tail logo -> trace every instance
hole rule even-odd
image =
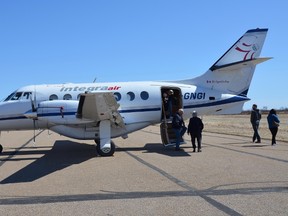
[[[241,45],[241,48],[238,44],[237,47],[235,49],[240,52],[243,53],[245,53],[243,60],[253,59],[255,54],[259,49],[259,46],[256,44],[248,44],[243,42]]]
[[[260,48],[258,44],[257,43],[257,37],[253,36],[249,36],[251,37],[245,37],[245,39],[243,38],[245,41],[245,42],[242,40],[237,44],[235,49],[243,54],[244,54],[243,60],[247,60],[255,58],[254,57],[256,52],[259,51]]]

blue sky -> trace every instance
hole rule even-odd
[[[257,66],[248,95],[252,99],[244,105],[244,109],[250,109],[253,103],[257,103],[259,108],[275,108],[288,107],[288,102],[286,94],[288,89],[287,84],[288,60],[287,47],[288,30],[286,23],[288,19],[287,9],[288,5],[287,1],[262,1],[258,0],[226,1],[222,0],[214,1],[201,0],[203,1],[181,0],[176,1],[164,0],[83,0],[79,1],[69,0],[0,0],[0,71],[1,75],[0,84],[0,99],[4,98],[10,93],[20,87],[30,84],[80,82],[92,82],[96,77],[98,82],[153,80],[176,80],[198,76],[203,73],[241,36],[249,29],[258,28],[269,28],[265,43],[261,53],[261,57],[272,57],[274,58]]]

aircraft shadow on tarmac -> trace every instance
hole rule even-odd
[[[29,156],[39,154],[45,154],[40,158],[29,158],[36,160],[28,165],[0,182],[0,184],[16,183],[27,182],[31,182],[54,172],[63,169],[72,165],[81,163],[95,157],[96,155],[96,149],[95,145],[91,145],[87,144],[74,142],[70,141],[56,141],[52,149],[46,150],[36,148],[26,151],[18,151],[14,156]],[[10,161],[18,160],[22,160],[22,158],[18,159],[13,157],[14,158],[7,159],[7,161],[12,160]],[[24,160],[28,160],[25,157]]]
[[[74,164],[79,164],[97,156],[96,149],[95,145],[89,145],[89,144],[73,142],[68,140],[63,141],[56,141],[51,149],[43,150],[43,148],[49,148],[47,147],[25,147],[19,150],[8,152],[3,153],[4,155],[11,156],[6,159],[2,159],[1,161],[11,161],[34,160],[33,162],[1,181],[0,184],[20,183],[27,182],[31,182],[59,170],[61,170]],[[173,147],[169,147],[165,148],[162,144],[158,143],[148,143],[143,147],[133,147],[121,148],[117,147],[115,152],[128,151],[126,152],[135,151],[143,151],[143,153],[155,153],[173,157],[182,156],[191,156],[183,150],[179,151],[175,151]],[[43,154],[43,156],[39,158],[36,156]]]
[[[116,151],[120,152],[121,151],[127,151],[131,152],[136,151],[141,151],[144,153],[155,153],[159,154],[173,157],[182,156],[191,156],[190,154],[183,150],[188,147],[179,146],[181,147],[181,150],[179,151],[175,151],[175,147],[164,147],[163,144],[159,143],[146,143],[144,147],[134,147],[116,148]],[[191,147],[190,149],[192,149]]]

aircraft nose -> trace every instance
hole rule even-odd
[[[0,115],[4,115],[7,114],[8,110],[9,110],[7,104],[4,102],[0,102]]]
[[[10,102],[10,101],[8,102],[0,102],[0,116],[17,116],[23,116],[23,115],[26,111],[31,109],[30,104],[31,103],[22,103],[17,101],[13,102],[15,101]]]

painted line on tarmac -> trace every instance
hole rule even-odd
[[[34,137],[33,137],[30,139],[29,140],[14,151],[9,154],[8,157],[0,159],[0,167],[6,162],[13,158],[20,150],[27,146],[30,142],[34,140]],[[35,138],[39,136],[44,130],[40,131],[37,135],[36,133]]]
[[[151,164],[137,156],[127,151],[126,153],[133,158],[142,164],[146,166],[155,171],[163,176],[176,184],[181,187],[185,189],[190,193],[200,197],[210,204],[215,207],[221,211],[227,213],[225,214],[236,216],[240,216],[241,214],[219,202],[209,197],[203,193],[199,190],[188,185],[188,184],[181,180],[173,176],[161,169]]]
[[[288,163],[288,160],[281,159],[273,157],[261,155],[262,154],[253,153],[240,150],[238,150],[222,146],[216,145],[209,143],[203,142],[202,140],[202,145],[213,146],[211,147],[219,148],[236,152],[244,154],[251,155],[263,158],[280,162],[287,163]],[[141,130],[141,131],[146,133],[158,135],[160,136],[160,133],[147,131],[143,130]],[[213,135],[213,137],[216,137],[224,139],[230,139],[231,141],[231,138],[227,137],[217,136]],[[233,139],[235,140],[239,140],[243,141],[243,139]],[[236,136],[237,138],[237,135],[228,135],[231,136]],[[223,135],[228,136],[227,134],[223,134]],[[276,146],[273,147],[277,147],[277,144]]]

